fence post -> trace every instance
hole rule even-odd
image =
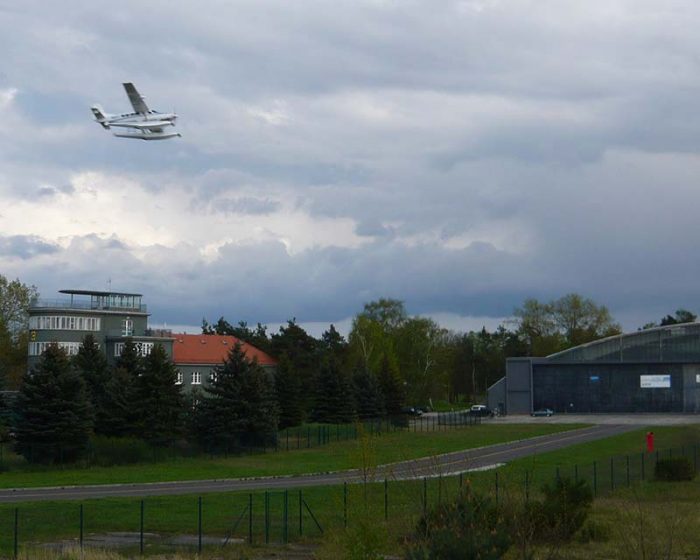
[[[611,457],[610,462],[610,468],[611,486],[611,490],[614,490],[614,459],[615,458]]]
[[[496,471],[495,474],[495,496],[496,504],[498,504],[499,500],[499,480],[498,471]]]
[[[79,509],[79,544],[81,549],[83,548],[84,540],[84,515],[83,504],[80,504]]]
[[[18,529],[19,509],[17,506],[14,511],[14,531],[13,550],[14,554],[13,556],[16,560],[18,557]]]
[[[298,494],[299,500],[299,536],[303,535],[303,513],[302,509],[303,499],[302,490],[299,490]]]
[[[202,551],[202,498],[200,495],[198,498],[198,552],[201,553]]]
[[[593,463],[593,489],[594,497],[598,496],[597,495],[597,464],[595,460]]]
[[[269,492],[265,490],[264,505],[264,528],[265,544],[269,544]]]
[[[386,477],[384,480],[384,515],[385,521],[388,520],[388,481]]]
[[[288,490],[285,489],[284,496],[284,525],[283,534],[284,544],[288,544]]]
[[[139,544],[140,554],[143,555],[144,549],[144,502],[143,498],[140,502],[140,533]]]
[[[253,494],[251,493],[249,494],[248,511],[248,541],[252,546],[253,540]]]
[[[529,471],[525,470],[525,500],[527,504],[529,501]]]
[[[347,528],[348,524],[348,512],[347,508],[348,504],[348,498],[347,481],[344,481],[343,488],[343,510],[344,528]]]

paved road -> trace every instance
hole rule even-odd
[[[330,473],[272,478],[209,480],[139,484],[125,484],[40,488],[0,489],[0,503],[57,500],[83,500],[110,497],[140,497],[162,495],[199,494],[221,492],[273,489],[280,490],[316,486],[361,482],[365,476],[358,470]],[[571,445],[605,438],[632,430],[636,426],[622,425],[601,425],[501,444],[451,453],[434,457],[412,460],[378,467],[369,477],[378,480],[396,480],[454,474],[501,464],[520,458],[564,448]]]
[[[622,425],[635,425],[640,427],[651,426],[672,426],[700,424],[700,415],[696,414],[666,413],[607,413],[603,414],[591,413],[581,414],[556,414],[549,418],[543,417],[532,417],[528,415],[511,415],[485,420],[485,423],[500,424],[517,423],[515,424],[532,423],[536,424],[549,423],[563,424],[568,423]]]

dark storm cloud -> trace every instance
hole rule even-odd
[[[59,251],[59,247],[36,236],[18,235],[13,236],[0,236],[0,254],[4,257],[14,257],[25,260],[31,259],[35,257],[57,253]]]

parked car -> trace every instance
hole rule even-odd
[[[403,413],[410,416],[415,416],[417,417],[422,416],[423,412],[420,408],[414,407],[403,407],[402,409],[402,413]]]
[[[536,417],[551,417],[554,413],[553,409],[546,408],[542,409],[536,410],[532,412],[531,416]]]
[[[475,416],[482,416],[480,417],[489,416],[493,416],[493,412],[491,410],[487,405],[481,404],[472,405],[469,410],[469,414]]]

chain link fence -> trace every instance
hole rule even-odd
[[[368,434],[374,436],[400,431],[419,432],[437,432],[481,424],[481,417],[470,414],[466,411],[429,414],[421,417],[399,416],[364,420],[346,424],[312,424],[284,429],[271,437],[252,438],[249,432],[238,437],[234,434],[226,445],[210,446],[194,444],[183,439],[162,441],[159,445],[151,445],[136,438],[95,438],[90,441],[85,451],[80,447],[60,445],[53,443],[26,445],[23,454],[29,463],[72,466],[88,468],[95,465],[108,466],[138,463],[155,463],[179,457],[216,456],[232,456],[244,454],[288,451],[318,447],[337,442],[355,440]],[[24,462],[13,449],[13,442],[2,442],[0,446],[0,472]]]
[[[437,470],[429,476],[376,480],[370,472],[365,483],[336,486],[215,494],[200,496],[164,496],[141,499],[100,499],[78,503],[69,501],[0,506],[0,556],[15,557],[22,551],[42,546],[118,547],[132,554],[183,547],[200,551],[204,548],[231,546],[235,543],[286,543],[308,539],[316,539],[330,531],[342,531],[367,521],[385,525],[392,535],[407,534],[414,528],[420,516],[439,503],[454,499],[465,486],[489,495],[499,503],[514,502],[523,503],[540,497],[542,485],[561,477],[587,481],[596,498],[653,479],[656,463],[664,458],[685,456],[697,470],[699,446],[695,444],[653,452],[620,455],[578,464],[548,468],[526,468],[523,463],[471,473],[466,462],[462,473],[446,475]]]

